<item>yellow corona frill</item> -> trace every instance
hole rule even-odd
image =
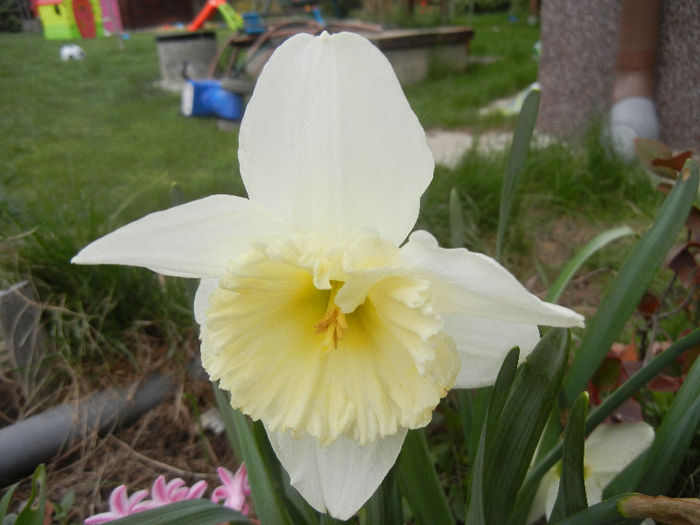
[[[411,232],[418,216],[420,197],[431,181],[434,163],[423,131],[385,57],[365,38],[351,33],[324,35],[298,35],[286,41],[270,58],[258,80],[240,128],[238,156],[248,198],[218,194],[146,216],[88,245],[73,260],[80,264],[122,264],[142,266],[167,275],[200,278],[193,311],[201,329],[203,366],[231,395],[231,405],[263,423],[275,451],[297,489],[312,506],[344,520],[356,512],[373,493],[395,461],[408,429],[426,425],[439,401],[449,389],[491,385],[506,353],[517,344],[525,357],[539,341],[538,325],[581,326],[583,318],[570,310],[540,301],[493,259],[462,249],[443,250],[428,232]]]
[[[361,236],[344,247],[324,243],[308,235],[272,239],[258,245],[232,265],[211,296],[202,335],[202,358],[204,367],[231,395],[233,406],[264,422],[267,430],[315,437],[323,447],[342,435],[363,445],[399,431],[400,427],[415,428],[427,425],[435,407],[453,384],[460,366],[453,341],[441,334],[443,321],[433,307],[429,281],[413,275],[403,267],[397,246],[375,237]]]

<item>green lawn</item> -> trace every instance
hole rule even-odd
[[[31,275],[51,300],[63,296],[71,309],[104,315],[103,297],[109,297],[114,309],[104,322],[125,328],[131,319],[151,319],[157,310],[166,319],[187,308],[187,298],[176,283],[176,299],[167,300],[169,306],[155,307],[162,298],[129,293],[129,282],[138,290],[155,278],[146,271],[118,268],[75,268],[67,262],[88,241],[146,213],[171,205],[170,186],[179,183],[187,200],[214,193],[244,194],[236,159],[237,132],[221,132],[213,119],[184,118],[179,112],[179,97],[155,87],[160,74],[154,33],[136,33],[120,45],[115,37],[80,42],[86,53],[85,61],[64,63],[59,60],[60,41],[47,41],[37,34],[0,34],[0,89],[4,97],[0,112],[0,134],[5,152],[0,158],[0,209],[5,262],[1,268],[5,284]],[[521,205],[525,212],[516,224],[509,266],[524,276],[531,268],[532,239],[519,233],[555,220],[564,213],[578,220],[596,219],[592,231],[625,219],[648,219],[659,200],[635,170],[626,169],[607,159],[594,139],[582,148],[552,146],[530,157],[524,178]],[[493,99],[514,94],[536,79],[537,65],[532,53],[539,29],[522,22],[510,22],[506,15],[483,15],[470,20],[476,31],[470,50],[474,59],[463,73],[455,74],[435,67],[428,80],[406,88],[407,97],[425,127],[509,130],[514,118],[480,118],[478,110]],[[467,216],[474,224],[475,247],[491,253],[490,239],[496,226],[500,183],[506,160],[505,154],[481,155],[472,151],[455,171],[439,168],[424,201],[419,225],[434,232],[443,243],[447,242],[447,197],[452,186],[462,195]],[[555,269],[564,261],[553,261]]]

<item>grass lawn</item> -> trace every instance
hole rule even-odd
[[[154,87],[160,75],[154,33],[135,33],[120,46],[115,37],[80,42],[86,53],[85,61],[61,63],[58,50],[64,42],[44,40],[39,34],[0,34],[0,142],[0,283],[3,287],[23,279],[32,279],[46,308],[46,325],[57,356],[57,396],[47,394],[30,406],[19,401],[0,402],[0,410],[6,421],[115,380],[123,383],[160,367],[180,369],[197,350],[196,328],[190,314],[191,286],[181,280],[166,279],[141,269],[70,266],[69,259],[89,241],[147,213],[170,206],[172,185],[179,183],[187,201],[217,192],[244,195],[236,154],[237,132],[220,130],[214,120],[186,118],[179,114],[179,97]],[[594,136],[578,145],[553,144],[529,156],[511,224],[504,264],[539,292],[544,292],[568,258],[599,231],[625,223],[640,231],[649,225],[661,199],[638,168],[630,168],[608,159]],[[463,73],[455,74],[434,67],[428,80],[406,88],[407,96],[424,127],[469,129],[477,133],[493,128],[511,130],[514,118],[479,116],[479,109],[493,100],[514,94],[537,79],[537,62],[531,58],[539,29],[500,15],[480,15],[471,20],[476,35],[470,50],[474,59]],[[468,226],[467,246],[493,254],[502,174],[507,163],[505,153],[482,154],[472,150],[455,169],[438,168],[424,199],[418,226],[432,231],[444,245],[448,242],[448,194],[453,187],[459,192]],[[177,446],[154,443],[151,449],[141,448],[140,433],[166,426],[171,413],[165,410],[126,434],[99,445],[104,450],[138,449],[142,454],[158,454],[158,446],[174,455],[160,458],[184,471],[212,473],[216,459],[225,460],[225,442],[201,440],[200,430],[183,430],[191,456],[177,458]],[[80,480],[81,473],[101,469],[99,453],[76,469],[66,465],[85,453],[74,451],[53,467],[54,483],[67,491],[73,483],[81,501],[77,513],[94,512],[94,506],[125,474],[144,482],[152,470],[105,470],[105,478]],[[603,287],[631,246],[631,239],[595,257],[585,271],[597,274],[587,289],[563,297],[566,303],[593,311]],[[211,402],[210,394],[184,378],[175,418],[180,427],[196,427],[195,407]],[[194,461],[205,448],[208,460]],[[0,396],[17,393],[9,387]],[[61,471],[70,475],[59,483]]]

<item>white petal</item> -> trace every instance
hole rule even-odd
[[[442,312],[474,316],[515,323],[532,324],[552,326],[583,326],[583,317],[569,309],[553,304],[543,302],[520,284],[515,277],[493,259],[481,254],[470,252],[465,249],[446,249],[438,247],[437,242],[432,235],[423,231],[418,231],[411,234],[408,242],[400,249],[408,263],[424,277],[432,281],[437,309]]]
[[[559,478],[552,469],[543,476],[531,506],[526,523],[531,524],[539,521],[541,517],[545,515],[549,516],[553,507],[554,501],[550,499],[553,492],[555,500],[559,482]]]
[[[286,433],[267,432],[273,449],[290,476],[291,484],[297,489],[310,505],[320,512],[327,512],[336,518],[343,520],[350,518],[372,495],[378,487],[397,458],[407,431],[403,429],[396,434],[366,445],[361,446],[354,441],[342,437],[325,447],[319,447],[316,440],[308,437],[297,439]]]
[[[536,325],[512,323],[468,316],[444,316],[445,324],[443,332],[452,337],[456,345],[461,361],[461,368],[455,383],[455,388],[475,388],[490,385],[494,383],[499,370],[508,351],[515,346],[520,346],[520,358],[524,359],[533,349],[540,339],[539,331]]]
[[[184,277],[219,277],[224,275],[229,260],[248,248],[251,240],[257,237],[287,231],[282,222],[260,206],[246,199],[229,195],[214,195],[165,210],[153,213],[120,228],[88,245],[73,258],[72,262],[78,264],[119,264],[145,267],[162,274]]]
[[[206,314],[209,303],[209,299],[213,291],[217,289],[219,281],[218,279],[202,279],[195,294],[193,308],[195,320],[200,326],[204,324],[206,319]]]
[[[592,473],[597,473],[611,472],[616,474],[622,470],[633,460],[650,446],[654,438],[654,429],[644,421],[635,423],[623,423],[608,425],[599,425],[586,440],[585,461]]]
[[[557,480],[556,483],[549,485],[546,495],[546,501],[545,505],[546,509],[546,515],[548,518],[550,517],[555,504],[559,489],[560,477],[556,476]]]
[[[606,475],[593,474],[584,479],[584,484],[588,506],[591,506],[601,502],[604,488],[616,475],[611,473]]]
[[[271,56],[257,82],[255,91],[247,107],[240,131],[239,156],[242,176],[250,198],[283,215],[300,231],[318,231],[338,237],[362,227],[373,227],[384,237],[397,243],[403,241],[414,225],[418,213],[420,196],[431,180],[434,164],[423,130],[408,104],[389,62],[370,42],[357,34],[342,33],[332,36],[325,34],[318,37],[302,34],[289,39]]]

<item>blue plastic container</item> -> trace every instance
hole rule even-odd
[[[242,14],[242,17],[244,21],[244,32],[247,34],[260,34],[264,32],[264,27],[261,20],[260,15],[256,12],[247,12]]]
[[[240,120],[243,113],[243,102],[241,96],[223,89],[219,81],[215,80],[188,80],[182,91],[181,100],[181,111],[184,116],[216,117],[231,120]]]

